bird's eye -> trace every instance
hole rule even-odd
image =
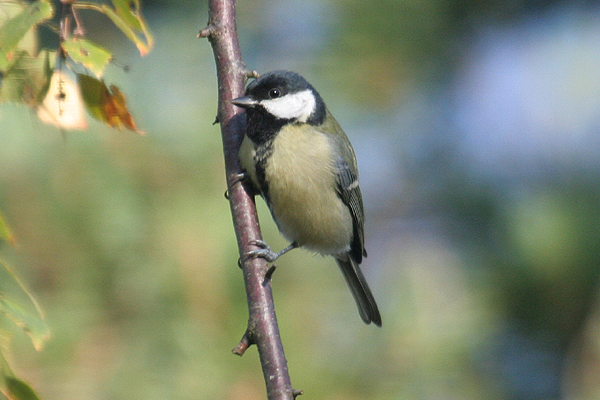
[[[275,88],[274,88],[270,90],[268,94],[271,99],[273,99],[277,98],[281,96],[281,92],[279,89]]]

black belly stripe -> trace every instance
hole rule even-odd
[[[261,193],[267,204],[270,205],[269,192],[268,185],[266,179],[266,166],[267,160],[272,153],[273,149],[272,141],[269,142],[258,146],[257,147],[254,158],[256,174],[256,177],[260,187]]]

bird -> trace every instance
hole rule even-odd
[[[245,133],[238,155],[244,176],[255,192],[263,197],[282,236],[291,244],[279,252],[274,252],[262,239],[254,242],[259,248],[248,253],[250,257],[262,257],[272,262],[294,248],[301,247],[319,254],[334,257],[356,302],[360,316],[365,323],[382,326],[381,316],[375,299],[359,266],[367,253],[364,247],[364,207],[358,179],[358,168],[354,150],[346,134],[330,112],[318,91],[300,74],[289,71],[278,70],[262,74],[248,85],[244,96],[231,100],[234,105],[245,109],[246,119]]]

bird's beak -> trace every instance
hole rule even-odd
[[[257,101],[248,96],[244,96],[231,100],[231,103],[239,107],[244,108],[254,108],[258,103]]]

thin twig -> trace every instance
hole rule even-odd
[[[212,46],[216,62],[218,85],[218,120],[221,126],[229,201],[241,259],[249,309],[249,317],[247,329],[240,343],[233,352],[242,355],[251,344],[257,345],[267,390],[268,400],[293,400],[300,392],[292,388],[276,318],[270,280],[267,275],[269,270],[267,262],[263,258],[242,257],[252,249],[250,244],[261,239],[261,235],[253,197],[244,187],[244,182],[238,178],[242,172],[237,155],[243,136],[245,125],[245,117],[242,111],[231,103],[231,99],[242,96],[247,78],[257,76],[256,72],[248,70],[243,63],[236,31],[235,0],[209,0],[209,21],[206,27],[199,32],[198,37],[207,37]]]
[[[242,338],[238,344],[232,351],[233,353],[237,355],[242,356],[245,352],[254,342],[252,338],[251,337],[251,332],[248,330],[246,330]]]

